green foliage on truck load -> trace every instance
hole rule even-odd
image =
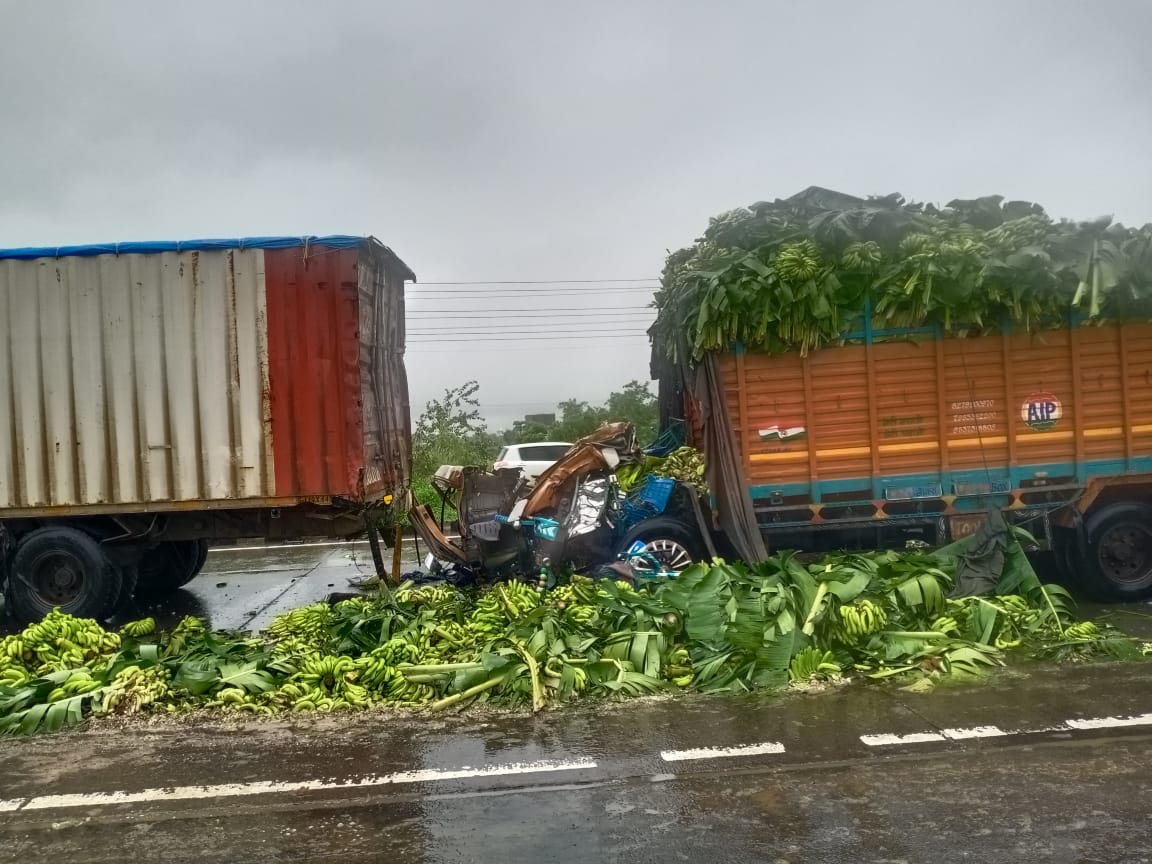
[[[876,328],[940,327],[946,332],[987,332],[1007,322],[1028,330],[1065,326],[1073,310],[1090,321],[1152,319],[1152,224],[1130,229],[1105,217],[1089,222],[1051,219],[1040,205],[996,196],[952,201],[945,207],[909,202],[898,194],[862,199],[813,186],[791,198],[755,204],[715,216],[695,244],[668,255],[657,295],[657,340],[672,358],[685,351],[694,359],[741,342],[745,348],[772,352],[807,351],[839,341],[870,312]]]

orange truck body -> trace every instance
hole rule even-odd
[[[884,530],[937,545],[972,533],[987,510],[999,507],[1023,520],[1072,526],[1075,515],[1119,496],[1145,500],[1152,485],[1152,324],[1129,323],[947,339],[932,331],[868,331],[843,346],[779,355],[734,351],[719,358],[727,409],[758,520],[771,545],[813,546],[812,538],[831,529],[854,532],[880,546]]]

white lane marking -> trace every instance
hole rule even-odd
[[[860,740],[868,746],[884,746],[904,744],[934,742],[946,740],[942,734],[930,732],[926,733],[912,733],[904,735],[886,734],[861,735]]]
[[[667,762],[760,755],[769,754],[779,754],[785,752],[785,746],[776,742],[764,742],[764,743],[731,747],[713,747],[679,750],[662,751],[660,755],[663,760]]]
[[[991,725],[975,727],[946,729],[942,730],[944,736],[949,739],[954,740],[962,740],[1006,736],[1010,734],[1019,734],[1006,732],[996,726]]]
[[[1144,714],[1128,717],[1112,717],[1077,719],[1070,719],[1064,722],[1068,728],[1084,730],[1125,727],[1145,725],[1152,725],[1152,714]]]
[[[370,776],[343,781],[315,780],[293,782],[261,781],[243,783],[157,788],[133,792],[107,792],[48,795],[0,802],[0,810],[37,810],[189,800],[313,791],[358,789],[390,785],[592,769],[598,766],[593,760],[584,759],[514,763],[477,768],[465,767],[453,770],[431,769]]]

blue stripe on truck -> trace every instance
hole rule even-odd
[[[939,486],[943,495],[957,495],[956,509],[967,509],[979,503],[971,499],[981,499],[1021,489],[1025,481],[1042,478],[1074,478],[1075,484],[1084,485],[1091,477],[1120,475],[1127,473],[1152,472],[1152,456],[1139,456],[1127,461],[1123,458],[1090,460],[1079,463],[1061,462],[1010,467],[1005,465],[940,473],[866,476],[854,478],[773,484],[759,484],[748,487],[752,500],[767,500],[777,496],[786,498],[804,496],[812,503],[849,504],[847,500],[825,501],[824,496],[841,494],[857,490],[868,490],[870,494],[855,500],[866,501],[885,499],[886,490],[901,488]],[[975,488],[990,485],[992,489],[984,491]]]

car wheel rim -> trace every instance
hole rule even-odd
[[[1114,526],[1105,532],[1098,545],[1097,560],[1101,573],[1109,580],[1118,583],[1136,583],[1148,580],[1152,573],[1152,532],[1145,526],[1133,523],[1123,523]]]
[[[671,570],[678,571],[690,566],[693,562],[692,556],[685,547],[675,541],[668,539],[658,539],[646,543],[643,550],[654,557]]]

